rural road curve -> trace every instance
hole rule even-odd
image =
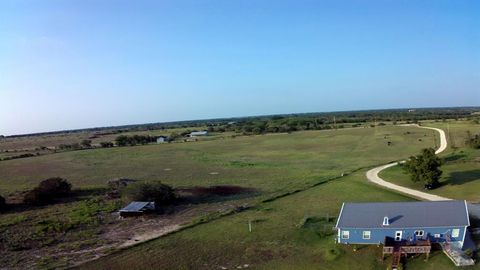
[[[434,201],[451,200],[451,199],[444,197],[427,193],[397,185],[386,181],[379,177],[378,174],[383,170],[395,166],[399,164],[399,162],[394,162],[374,168],[366,172],[366,176],[368,180],[381,186],[413,196],[417,198],[425,200]],[[436,150],[435,154],[438,154],[444,151],[447,147],[447,143],[446,136],[445,132],[441,129],[429,127],[424,127],[416,125],[409,125],[414,126],[421,128],[430,129],[439,132],[440,136],[440,147]]]

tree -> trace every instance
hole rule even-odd
[[[422,149],[422,151],[420,155],[410,157],[409,161],[406,161],[403,167],[408,174],[410,174],[410,177],[413,182],[423,182],[428,189],[434,188],[438,186],[440,177],[442,175],[442,171],[438,168],[443,164],[442,160],[435,155],[435,150],[432,148]]]
[[[100,142],[100,146],[103,148],[107,148],[112,147],[115,145],[111,142]]]
[[[121,193],[128,199],[134,201],[154,201],[157,208],[168,205],[174,202],[176,197],[173,188],[160,182],[138,182],[127,185]]]
[[[119,146],[126,146],[128,142],[128,136],[124,135],[119,135],[121,136],[118,136],[115,140],[116,145]]]
[[[178,133],[174,132],[173,132],[169,135],[168,140],[169,141],[173,141],[181,137],[180,136]]]
[[[93,141],[89,140],[85,139],[86,140],[82,140],[81,145],[83,148],[90,148],[91,146],[91,142]]]
[[[41,205],[53,202],[55,199],[69,195],[71,191],[71,184],[66,180],[62,178],[57,177],[53,178],[50,178],[43,181],[35,188],[26,193],[24,196],[23,203],[31,205]]]
[[[470,131],[467,131],[467,138],[465,142],[465,144],[472,148],[476,149],[480,149],[480,134],[472,135]]]

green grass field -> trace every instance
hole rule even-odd
[[[49,177],[57,176],[67,178],[76,187],[87,188],[104,187],[108,180],[117,177],[126,177],[143,180],[160,180],[175,186],[198,185],[231,184],[257,188],[265,192],[279,192],[305,186],[321,179],[339,175],[354,169],[383,163],[413,154],[419,149],[434,145],[433,132],[412,127],[388,127],[298,132],[290,134],[277,134],[240,137],[188,143],[182,143],[74,151],[0,162],[0,194],[30,188],[40,181]],[[387,147],[387,141],[391,141],[392,145]]]

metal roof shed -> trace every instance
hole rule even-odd
[[[128,205],[120,210],[119,211],[121,217],[136,216],[155,210],[155,202],[149,202],[133,201]]]

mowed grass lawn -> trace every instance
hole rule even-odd
[[[142,180],[159,180],[175,186],[231,184],[257,188],[265,192],[283,191],[301,187],[357,168],[376,165],[403,158],[417,152],[422,148],[434,146],[434,132],[413,127],[385,126],[386,127],[297,132],[290,134],[274,134],[254,136],[244,136],[206,141],[88,150],[67,152],[35,157],[0,162],[0,194],[31,188],[43,179],[56,176],[67,178],[77,188],[93,188],[104,187],[110,178],[124,177]],[[389,147],[387,141],[392,142]]]
[[[349,246],[335,245],[335,232],[331,230],[343,201],[405,201],[413,199],[383,189],[365,181],[364,175],[365,171],[359,171],[349,176],[328,182],[305,191],[262,204],[257,208],[207,223],[128,249],[123,250],[80,267],[80,269],[237,269],[246,265],[252,269],[386,269],[392,260],[387,257],[385,261],[381,261],[381,248],[374,246],[364,246],[355,251]],[[407,265],[408,269],[457,269],[441,252],[435,252],[427,263],[423,257],[408,260]],[[331,222],[321,222],[312,226],[300,226],[307,217],[326,220],[327,214]],[[252,232],[248,230],[248,220],[253,221]]]
[[[441,128],[446,131],[450,130],[448,141],[449,147],[445,153],[440,155],[445,160],[445,164],[441,168],[443,174],[440,180],[442,186],[430,191],[423,190],[423,183],[415,183],[411,181],[409,177],[400,166],[390,168],[381,172],[379,176],[386,180],[397,184],[454,199],[465,199],[472,202],[480,202],[480,150],[471,149],[465,145],[466,135],[467,129],[473,134],[480,134],[480,125],[462,121],[455,121],[446,123],[440,122],[425,123],[425,125]]]

